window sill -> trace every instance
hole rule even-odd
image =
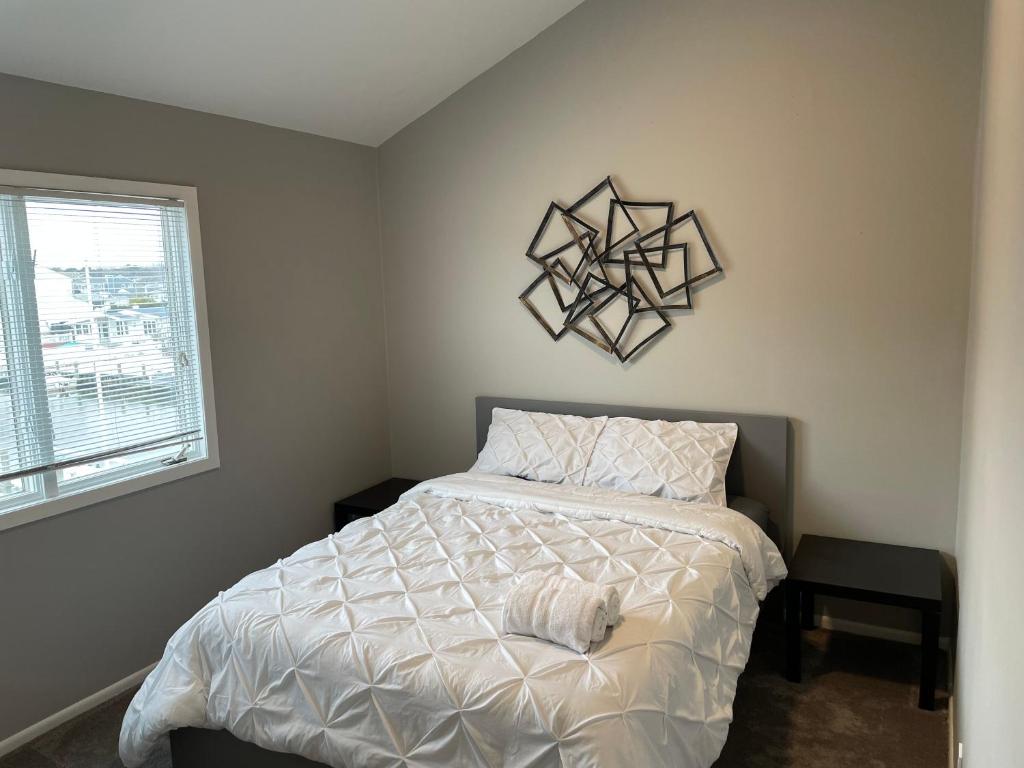
[[[40,501],[0,514],[0,531],[12,528],[161,485],[215,469],[219,468],[219,461],[216,455],[168,467],[155,468],[150,472],[76,493],[71,493],[58,498]]]

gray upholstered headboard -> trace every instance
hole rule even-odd
[[[791,539],[791,476],[789,470],[790,444],[790,424],[786,417],[717,412],[690,411],[666,408],[593,404],[481,396],[476,398],[476,434],[478,451],[483,447],[491,420],[491,411],[495,407],[585,416],[627,416],[649,420],[660,419],[671,421],[731,422],[738,424],[739,432],[726,477],[727,493],[756,499],[768,506],[775,531],[773,537],[779,542],[784,553],[788,553]]]

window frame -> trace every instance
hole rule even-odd
[[[206,456],[170,466],[137,467],[138,474],[120,480],[115,474],[107,483],[54,498],[37,500],[0,515],[0,531],[36,521],[216,469],[220,466],[206,294],[202,254],[197,188],[189,186],[4,169],[0,168],[0,185],[7,186],[128,196],[175,199],[184,202],[192,277],[192,301],[198,345],[204,437]]]

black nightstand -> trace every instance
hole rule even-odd
[[[921,610],[922,616],[922,665],[920,681],[919,708],[934,709],[937,648],[942,599],[942,561],[939,551],[809,535],[804,535],[790,564],[786,587],[787,679],[799,683],[801,675],[801,627],[813,628],[815,593]]]
[[[334,506],[334,530],[337,531],[349,523],[360,518],[374,515],[395,503],[401,494],[417,485],[419,481],[402,478],[391,478],[385,481],[336,502]]]

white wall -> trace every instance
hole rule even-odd
[[[1024,539],[1024,302],[1024,30],[1024,4],[1018,0],[990,0],[977,202],[976,253],[971,306],[960,508],[956,550],[959,570],[960,608],[956,688],[958,737],[965,743],[965,768],[1024,766],[1024,672],[1020,663],[1024,623],[1019,597],[1021,593],[1021,543]]]
[[[380,162],[393,466],[397,473],[420,478],[467,467],[474,458],[473,396],[491,394],[784,414],[795,423],[795,529],[954,550],[969,282],[973,174],[983,14],[981,2],[929,0],[819,2],[814,0],[683,2],[590,0],[382,146]],[[515,298],[537,272],[522,256],[548,200],[570,201],[611,172],[628,198],[671,199],[700,211],[725,264],[726,278],[696,295],[696,309],[633,365],[624,367],[571,335],[554,344]]]

